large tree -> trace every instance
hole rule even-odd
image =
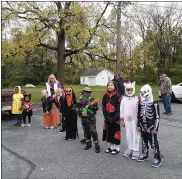
[[[25,26],[30,25],[34,27],[35,36],[38,40],[38,43],[35,45],[50,49],[56,52],[57,66],[57,77],[63,85],[64,83],[65,60],[72,55],[81,52],[86,49],[88,49],[92,39],[95,34],[101,20],[106,10],[109,5],[109,2],[105,4],[101,11],[97,11],[100,13],[90,15],[95,19],[91,23],[87,23],[90,17],[88,18],[83,14],[87,14],[86,13],[83,8],[83,3],[77,2],[65,2],[57,1],[55,2],[3,2],[2,7],[3,15],[2,13],[3,20],[3,24],[7,21],[18,20],[20,19],[25,20]],[[79,46],[74,45],[69,42],[70,34],[73,31],[75,34],[75,38],[81,34],[85,34],[84,38]],[[76,19],[79,23],[75,24]],[[80,26],[83,29],[76,28]],[[68,47],[75,47],[73,48],[66,48]],[[86,2],[84,5],[87,6]],[[84,9],[87,10],[87,8]]]

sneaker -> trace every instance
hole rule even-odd
[[[31,123],[29,123],[28,122],[27,127],[30,127],[31,125]]]
[[[173,114],[171,113],[167,113],[167,116],[171,116]]]
[[[162,164],[161,160],[155,159],[154,160],[152,164],[152,167],[157,168]]]
[[[49,129],[49,127],[45,127],[45,129]]]
[[[137,161],[140,161],[138,162],[142,161],[149,160],[149,159],[148,155],[144,154],[142,154],[138,157]]]
[[[112,150],[109,146],[109,148],[105,150],[105,153],[111,153],[112,151]]]
[[[21,127],[25,127],[27,125],[25,124],[21,124]]]
[[[167,112],[163,112],[163,114],[167,114]]]
[[[135,160],[137,160],[139,157],[139,152],[137,151],[133,151],[132,155],[132,159]]]
[[[54,129],[54,126],[51,126],[50,129]]]
[[[63,129],[59,129],[58,133],[62,133],[66,131]]]
[[[120,151],[116,149],[115,149],[113,150],[112,150],[111,154],[114,155],[118,154]]]
[[[127,158],[131,157],[132,155],[132,153],[133,151],[129,149],[127,149],[124,153],[124,155],[123,156]]]
[[[72,141],[76,139],[70,138],[67,140]]]

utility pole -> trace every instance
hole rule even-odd
[[[120,64],[121,52],[121,1],[118,1],[117,16],[117,45],[116,60],[116,73],[118,76],[119,72],[120,66],[119,62]]]

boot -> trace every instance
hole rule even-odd
[[[99,143],[95,143],[95,151],[96,153],[100,153],[100,147]]]
[[[86,139],[82,139],[80,142],[83,144],[86,144]]]
[[[92,146],[91,142],[89,141],[90,142],[86,142],[86,148],[85,146],[84,150],[89,150]]]

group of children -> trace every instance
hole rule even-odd
[[[121,137],[120,126],[124,127],[126,132],[127,148],[124,153],[124,157],[131,158],[140,162],[149,159],[149,147],[148,143],[150,143],[151,147],[153,150],[154,158],[152,166],[158,168],[161,164],[161,156],[158,143],[157,136],[158,131],[159,127],[159,117],[160,119],[159,110],[159,105],[157,101],[154,101],[152,93],[152,88],[147,84],[143,86],[140,90],[140,97],[135,96],[135,82],[124,83],[125,89],[125,96],[119,97],[117,92],[117,88],[115,83],[111,81],[108,83],[106,91],[102,101],[102,107],[105,120],[104,122],[103,139],[107,141],[110,145],[108,149],[104,152],[114,155],[120,152],[120,143]],[[139,156],[139,145],[140,135],[142,139],[142,152]]]
[[[32,108],[32,104],[30,100],[31,100],[31,94],[27,93],[24,94],[24,96],[21,92],[21,88],[20,86],[16,86],[14,89],[14,92],[12,104],[12,113],[17,119],[17,124],[16,122],[15,126],[19,126],[26,127],[24,126],[30,127],[31,125]],[[26,123],[26,117],[28,117],[28,123]],[[23,123],[22,121],[23,118]]]
[[[159,104],[153,99],[152,88],[147,84],[142,87],[140,91],[140,97],[135,96],[135,82],[124,83],[125,89],[125,96],[119,96],[116,83],[112,81],[108,82],[106,90],[102,100],[102,107],[104,118],[104,124],[102,140],[107,142],[109,144],[109,148],[104,151],[113,155],[120,153],[121,130],[121,126],[125,128],[126,130],[127,149],[124,153],[124,157],[130,157],[134,160],[143,161],[149,159],[149,142],[154,152],[154,159],[152,165],[154,167],[159,167],[161,164],[161,155],[159,150],[159,146],[157,138],[157,135],[159,127]],[[55,94],[51,96],[48,95],[48,91],[44,90],[41,92],[42,96],[43,117],[42,124],[47,129],[52,129],[65,120],[66,124],[66,133],[65,140],[74,140],[78,136],[77,121],[77,115],[80,117],[84,134],[84,139],[80,141],[87,146],[83,149],[88,150],[92,147],[92,138],[95,145],[95,152],[100,153],[100,148],[97,130],[96,129],[96,113],[98,109],[97,103],[100,99],[95,99],[91,97],[92,90],[88,87],[85,87],[82,92],[79,101],[77,102],[75,94],[72,88],[69,87],[64,90],[59,88],[55,90]],[[31,96],[30,94],[25,94],[23,99],[20,87],[15,87],[15,93],[13,97],[12,113],[17,115],[19,119],[22,112],[23,116],[23,122],[22,126],[26,125],[26,117],[27,115],[29,120],[27,126],[31,126],[32,107],[32,103],[30,102]],[[142,139],[142,152],[140,156],[139,152],[139,145],[140,135]]]

